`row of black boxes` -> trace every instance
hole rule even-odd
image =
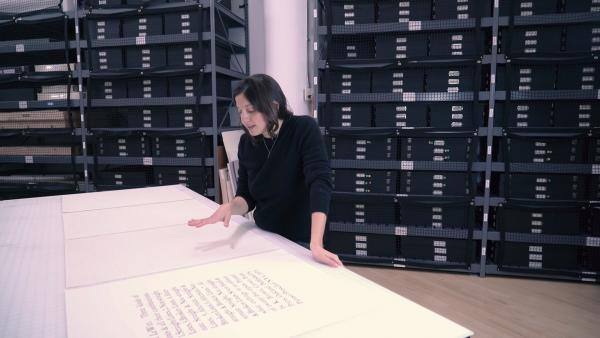
[[[212,167],[200,167],[196,166],[192,167],[154,166],[150,167],[146,166],[122,166],[106,165],[101,167],[95,173],[96,184],[101,190],[106,189],[130,188],[141,187],[152,185],[161,185],[184,184],[193,190],[202,192],[210,188],[214,188]]]
[[[453,0],[416,0],[412,1],[380,0],[374,1],[360,0],[358,1],[334,1],[324,4],[324,11],[320,17],[319,25],[347,25],[398,22],[438,20],[465,19],[475,18],[492,17],[493,1]],[[599,4],[593,0],[570,1],[566,0],[508,0],[499,2],[500,16],[524,16],[565,13],[597,12],[600,8]]]
[[[96,131],[94,137],[90,137],[90,142],[95,150],[90,154],[97,156],[122,157],[160,157],[183,158],[204,158],[212,156],[212,139],[201,133],[190,133],[178,135],[173,132],[163,131],[159,133],[150,134],[143,132],[106,132]]]
[[[320,85],[327,88],[331,93],[351,94],[364,93],[444,92],[454,93],[477,90],[489,90],[490,84],[490,74],[478,72],[475,67],[467,65],[449,67],[446,63],[436,67],[432,65],[422,66],[406,66],[388,67],[381,69],[334,68],[325,74]],[[499,67],[496,82],[498,89],[510,91],[563,90],[593,90],[598,87],[598,62],[594,60],[577,59],[573,64],[564,62],[558,63],[554,62],[542,64],[513,64]]]
[[[447,128],[475,128],[488,125],[487,114],[489,110],[489,104],[482,102],[473,102],[458,101],[454,102],[396,102],[362,103],[349,102],[343,103],[329,103],[327,115],[320,115],[321,125],[329,127],[413,127],[420,128],[424,127]],[[543,128],[549,127],[566,128],[593,128],[600,125],[600,101],[587,99],[581,100],[521,100],[517,102],[495,102],[493,122],[495,127],[520,128],[528,127]]]
[[[319,77],[318,113],[331,161],[334,191],[328,231],[329,247],[350,262],[429,268],[478,273],[514,274],[595,281],[600,259],[597,203],[600,198],[600,123],[597,47],[600,40],[597,12],[600,5],[592,1],[499,1],[499,16],[494,16],[493,1],[335,1],[326,1],[319,7],[317,65]],[[492,35],[495,25],[499,34]]]

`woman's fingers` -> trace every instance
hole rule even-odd
[[[214,223],[214,221],[209,217],[210,218],[200,219],[193,219],[187,222],[189,226],[200,227],[209,224]]]
[[[338,265],[333,258],[326,255],[325,255],[320,259],[321,263],[325,264],[332,267],[337,267]]]
[[[200,220],[196,219],[190,219],[187,223],[188,226],[193,226]]]
[[[206,218],[202,219],[192,219],[188,221],[188,226],[200,227],[209,224],[213,224],[223,220],[225,226],[228,227],[231,216],[231,209],[228,204],[224,204],[219,207],[212,215]]]
[[[314,258],[321,263],[333,267],[339,267],[343,266],[342,262],[340,261],[338,256],[322,248],[321,248],[314,251],[313,252]]]
[[[222,220],[223,221],[225,226],[228,227],[231,216],[231,213],[225,215],[225,218],[221,215],[214,214],[207,218],[201,219],[193,219],[187,222],[189,226],[200,227],[209,224],[213,224],[218,222]]]
[[[189,221],[188,222],[188,226],[192,226],[195,227],[199,225],[200,224],[202,224],[203,220],[201,219],[193,219]]]
[[[325,254],[325,261],[324,263],[332,267],[337,267],[341,265],[335,260],[335,258],[327,254]]]
[[[339,267],[343,266],[343,264],[337,255],[330,252],[327,252],[329,258],[334,262],[336,267],[339,266]]]

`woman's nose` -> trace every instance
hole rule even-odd
[[[250,117],[249,114],[243,111],[241,111],[240,114],[240,119],[243,121],[248,122]]]

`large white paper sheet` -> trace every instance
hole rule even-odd
[[[397,301],[392,305],[386,304],[371,311],[312,331],[301,334],[300,337],[311,338],[354,337],[373,337],[384,338],[388,337],[437,338],[443,337],[450,338],[463,338],[472,336],[473,332],[427,309],[401,297],[401,301]]]
[[[378,308],[391,306],[397,299],[386,290],[373,284],[369,287],[350,278],[340,282],[340,277],[348,271],[331,269],[326,273],[281,250],[270,252],[207,265],[90,287],[66,290],[66,297],[69,337],[178,337],[287,337],[308,333],[333,324],[368,313]]]
[[[63,213],[63,221],[66,239],[71,239],[126,232],[162,227],[186,224],[190,218],[201,218],[210,216],[216,208],[206,205],[209,203],[203,203],[198,199],[189,200],[166,202],[158,204],[132,206],[116,208],[85,211],[67,213]]]
[[[191,194],[182,187],[178,186],[162,186],[158,187],[110,191],[80,194],[66,195],[62,197],[63,213],[102,209],[115,208],[136,205],[148,205],[166,202],[184,200],[194,198]]]
[[[89,285],[198,265],[273,250],[277,248],[272,242],[263,238],[255,226],[246,224],[238,225],[232,222],[227,229],[221,223],[195,228],[182,224],[158,228],[67,240],[65,246],[67,287]]]
[[[78,196],[94,203],[95,210],[88,211],[89,205],[78,211],[75,203],[67,207],[70,226],[61,224],[61,196],[0,203],[0,302],[0,337],[66,337],[68,315],[68,337],[165,337],[167,332],[196,333],[188,336],[251,337],[278,337],[294,335],[316,337],[361,336],[467,337],[471,332],[345,269],[332,269],[315,263],[308,251],[276,235],[265,233],[251,226],[238,224],[246,221],[237,215],[229,230],[218,223],[201,229],[189,228],[180,220],[208,213],[217,205],[181,186],[122,191],[99,200],[91,194]],[[87,222],[104,229],[97,231],[78,223]],[[184,217],[176,213],[193,207],[193,213]],[[63,228],[70,228],[70,239],[62,233]],[[143,196],[158,193],[162,196]],[[163,215],[153,209],[168,213]]]
[[[29,337],[61,338],[66,337],[64,289],[64,257],[62,227],[60,220],[60,196],[6,201],[9,203],[0,203],[0,337],[14,338]]]

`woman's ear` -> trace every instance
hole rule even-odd
[[[279,103],[275,101],[272,101],[272,105],[275,111],[278,112],[279,110]]]

